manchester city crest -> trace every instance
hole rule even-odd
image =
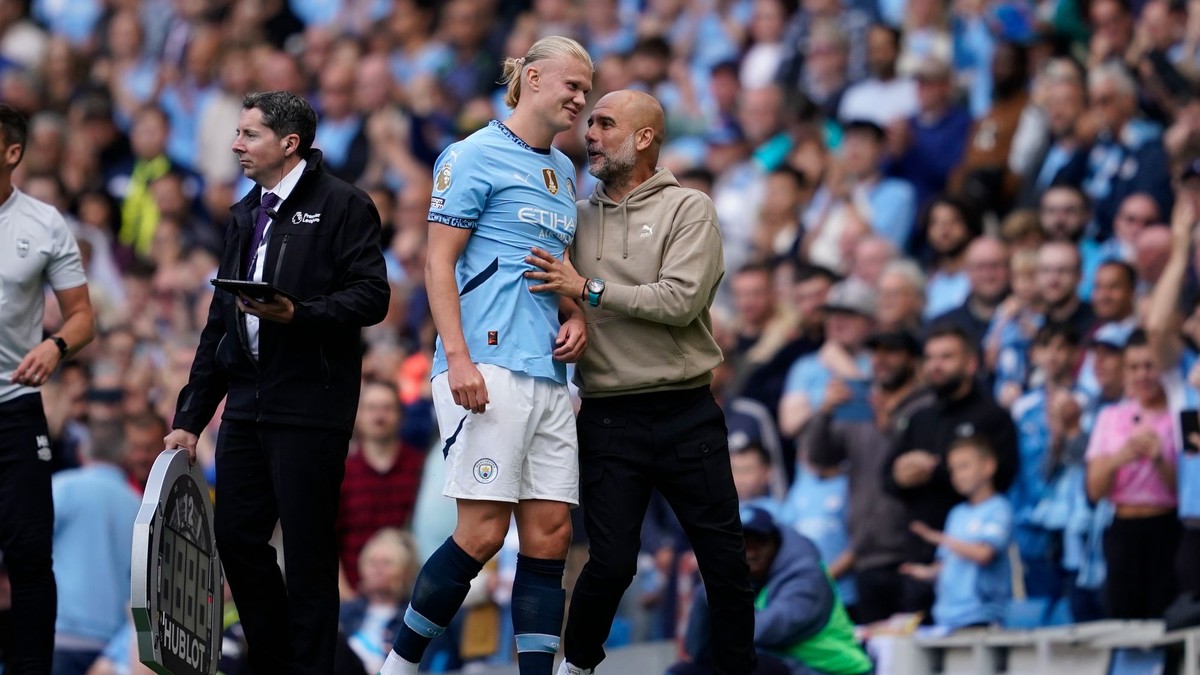
[[[492,459],[484,458],[475,463],[473,470],[474,477],[479,483],[486,484],[493,482],[496,478],[498,474],[498,467]]]
[[[31,243],[29,239],[17,239],[17,250],[18,256],[23,258],[27,256],[31,247]]]

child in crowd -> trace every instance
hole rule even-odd
[[[1037,267],[1037,252],[1020,250],[1013,254],[1010,265],[1012,294],[997,309],[984,341],[985,357],[988,367],[996,374],[994,395],[1001,406],[1010,407],[1026,389],[1028,374],[1027,354],[1034,337],[1042,322],[1042,317],[1039,306],[1036,275]]]
[[[731,467],[736,491],[741,506],[757,506],[766,510],[774,517],[779,517],[781,505],[779,501],[771,496],[771,486],[775,469],[768,453],[762,445],[756,442],[748,442],[739,447],[731,441],[730,450]]]
[[[817,547],[830,576],[835,580],[840,597],[851,613],[857,600],[857,592],[853,580],[854,553],[850,545],[848,522],[848,501],[849,477],[844,464],[820,465],[804,460],[797,468],[797,476],[783,504],[781,522],[788,525],[812,541]]]
[[[989,441],[979,437],[966,437],[955,442],[948,451],[947,462],[953,486],[967,500],[953,508],[947,518],[945,532],[938,531],[919,521],[912,522],[912,532],[938,547],[937,562],[930,565],[910,563],[901,566],[901,572],[919,579],[936,582],[936,599],[932,611],[935,624],[955,629],[1003,623],[1011,593],[1010,569],[1007,552],[1012,530],[1012,510],[1007,499],[996,491],[993,481],[997,466],[997,457]]]
[[[1000,237],[1010,248],[1013,253],[1030,251],[1035,253],[1045,240],[1045,233],[1041,226],[1040,217],[1038,211],[1033,209],[1017,209],[1009,213],[1000,223]]]

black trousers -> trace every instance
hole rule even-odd
[[[56,585],[52,567],[52,543],[54,512],[51,488],[51,454],[48,431],[40,394],[31,394],[0,404],[0,549],[11,586],[11,634],[4,673],[45,675],[51,671],[57,603]]]
[[[1182,532],[1176,559],[1176,573],[1179,592],[1200,595],[1200,529],[1190,528],[1185,527]]]
[[[1176,587],[1174,569],[1176,551],[1180,535],[1181,525],[1175,512],[1146,518],[1115,518],[1104,536],[1104,549],[1108,569],[1104,596],[1108,617],[1118,619],[1161,619],[1168,605],[1174,600]]]
[[[693,547],[709,600],[714,631],[712,651],[715,673],[745,675],[755,672],[753,596],[749,582],[736,493],[732,479],[724,415],[706,387],[691,390],[584,400],[578,419],[583,510],[590,555],[573,592],[564,639],[567,660],[578,667],[593,668],[604,659],[603,642],[607,639],[620,599],[634,577],[642,524],[652,490],[657,488],[674,511]]]
[[[858,599],[851,616],[857,624],[868,624],[882,621],[903,610],[904,600],[904,576],[899,573],[899,563],[855,570],[855,583],[858,593]]]
[[[223,421],[217,440],[215,528],[218,548],[246,638],[248,670],[257,675],[289,674],[326,675],[333,672],[339,607],[337,582],[338,566],[335,525],[339,494],[350,435],[344,431],[236,421]],[[278,566],[276,550],[269,543],[277,519],[282,528],[285,577]]]

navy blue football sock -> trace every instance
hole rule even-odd
[[[460,607],[470,587],[470,583],[479,573],[483,565],[464,551],[452,538],[448,538],[426,562],[416,581],[412,597],[404,618],[404,623],[394,641],[393,649],[400,656],[410,662],[419,663],[429,642],[434,638],[442,634]]]
[[[565,590],[561,587],[565,561],[534,558],[518,554],[512,597],[512,618],[518,655],[519,672],[523,675],[552,675],[554,656],[558,651],[565,608]]]

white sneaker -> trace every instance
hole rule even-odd
[[[557,675],[594,675],[594,669],[588,668],[582,668],[573,665],[564,660],[561,664],[557,672]]]

